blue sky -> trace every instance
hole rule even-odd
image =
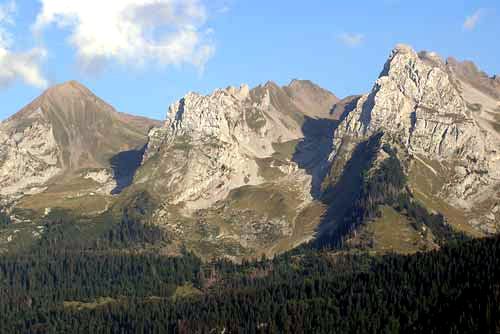
[[[295,78],[310,79],[341,97],[369,91],[392,47],[398,43],[411,44],[415,49],[436,51],[444,57],[453,56],[459,59],[470,59],[489,74],[500,73],[500,5],[499,1],[415,1],[391,0],[370,1],[296,0],[280,1],[244,0],[144,0],[96,1],[90,0],[0,0],[0,119],[4,119],[28,103],[48,86],[69,80],[78,80],[121,111],[162,119],[169,105],[189,91],[208,93],[219,87],[248,83],[251,87],[271,80],[283,85]]]

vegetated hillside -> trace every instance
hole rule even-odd
[[[398,152],[398,148],[382,142],[385,133],[379,132],[357,146],[348,163],[344,165],[339,175],[335,175],[337,167],[334,163],[330,176],[337,180],[332,183],[326,179],[323,201],[329,205],[316,240],[312,243],[319,247],[326,244],[350,248],[364,248],[380,252],[389,251],[396,251],[400,253],[410,253],[437,248],[458,239],[466,239],[467,235],[453,228],[442,214],[430,211],[415,197],[408,185],[408,178],[405,172],[404,160],[399,159],[406,154]]]
[[[456,243],[436,251],[408,256],[390,255],[379,257],[324,251],[303,250],[285,254],[274,259],[237,265],[223,260],[204,264],[190,253],[184,252],[181,257],[170,258],[154,255],[115,254],[72,249],[56,250],[50,247],[35,253],[0,257],[0,309],[2,316],[0,332],[50,333],[54,332],[97,333],[121,332],[132,333],[208,333],[212,332],[271,333],[497,333],[500,328],[500,237]]]

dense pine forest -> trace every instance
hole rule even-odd
[[[179,257],[130,254],[71,249],[42,248],[29,254],[4,255],[0,259],[0,333],[494,333],[500,332],[500,237],[458,242],[435,251],[408,256],[395,255],[377,256],[302,248],[270,260],[250,261],[236,264],[223,260],[203,263],[195,256],[186,251]]]

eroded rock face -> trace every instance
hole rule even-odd
[[[408,46],[399,45],[392,52],[370,94],[362,96],[358,101],[356,107],[339,126],[335,134],[333,149],[331,160],[337,159],[342,147],[358,142],[380,131],[384,132],[384,141],[403,148],[410,157],[420,157],[432,161],[460,167],[450,171],[449,175],[439,175],[446,181],[440,196],[453,205],[468,209],[483,198],[485,193],[492,194],[500,179],[499,146],[496,133],[481,125],[463,94],[463,83],[453,70],[434,53],[417,53]]]
[[[214,139],[227,143],[234,142],[236,137],[243,148],[249,151],[248,153],[259,157],[269,156],[273,151],[271,144],[280,140],[287,141],[300,137],[300,121],[290,119],[279,112],[271,102],[271,93],[267,90],[260,100],[252,100],[249,95],[248,87],[243,85],[239,91],[233,88],[217,91],[209,97],[191,93],[184,98],[170,107],[166,128],[171,128],[170,133],[166,136],[173,137],[187,136],[194,142],[204,141]]]
[[[39,187],[62,170],[59,161],[59,150],[50,124],[45,121],[40,109],[32,116],[33,121],[28,127],[13,129],[6,124],[0,124],[0,195],[13,195],[22,191],[37,191],[44,189]]]
[[[92,180],[100,186],[96,189],[96,193],[106,194],[110,194],[117,186],[117,182],[112,170],[110,169],[98,169],[94,170],[85,171],[82,176],[83,178],[88,180]]]
[[[360,100],[356,109],[339,128],[345,134],[350,134],[356,136],[365,136],[380,130],[384,130],[398,137],[412,152],[425,154],[437,158],[478,158],[486,153],[487,147],[484,143],[486,136],[476,125],[469,113],[465,102],[450,79],[449,75],[442,67],[432,66],[421,60],[415,52],[407,47],[400,46],[394,50],[381,75],[377,81],[371,93]]]
[[[158,165],[162,175],[164,189],[161,193],[168,193],[172,198],[168,201],[175,204],[183,203],[191,210],[205,208],[226,197],[232,189],[248,185],[256,185],[267,182],[262,168],[277,168],[283,175],[297,172],[297,167],[292,165],[275,167],[269,159],[276,151],[273,145],[298,140],[303,137],[302,128],[306,114],[302,108],[307,108],[310,113],[327,113],[325,105],[337,99],[332,94],[318,88],[317,93],[328,97],[328,101],[318,98],[318,104],[314,105],[314,96],[306,98],[305,90],[311,90],[311,83],[304,89],[302,83],[294,82],[285,89],[271,82],[251,90],[246,85],[219,90],[208,96],[190,93],[170,107],[165,125],[150,132],[150,138],[144,161],[145,169],[154,156],[162,161]],[[300,97],[301,104],[294,103]],[[267,162],[272,165],[263,167]]]

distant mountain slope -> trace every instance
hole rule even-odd
[[[292,100],[306,116],[318,118],[328,118],[333,105],[339,101],[338,97],[308,80],[301,80],[293,79],[288,86],[283,87],[283,90],[290,96]]]
[[[484,72],[477,68],[477,67],[474,63],[470,61],[465,61],[461,62],[451,57],[446,60],[446,62],[449,69],[463,82],[467,83],[486,94],[497,100],[500,100],[500,77],[496,76],[489,76]]]

